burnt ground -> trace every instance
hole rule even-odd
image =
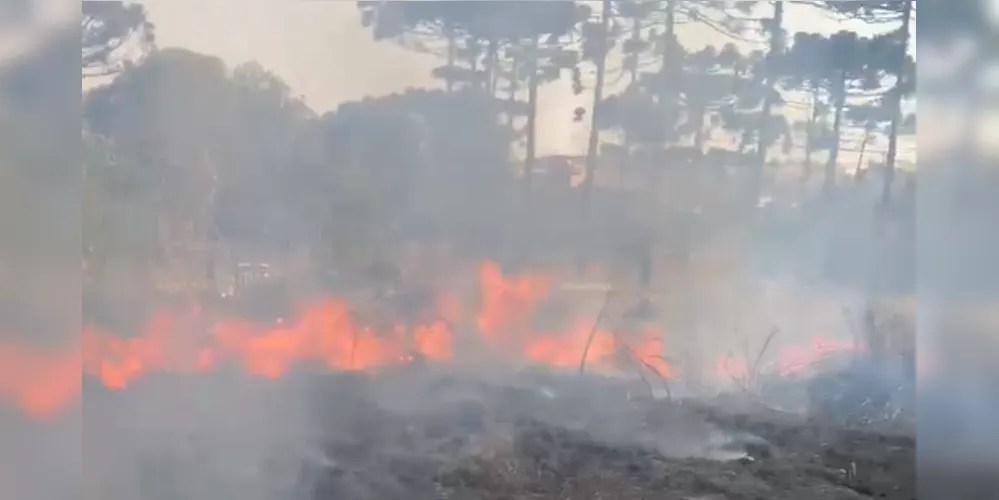
[[[481,384],[473,391],[480,397],[433,404],[435,410],[417,415],[383,408],[374,412],[374,404],[355,399],[350,405],[360,418],[339,418],[324,449],[328,461],[305,474],[310,499],[617,499],[697,499],[710,500],[849,499],[878,498],[904,500],[916,498],[914,428],[899,423],[849,428],[749,404],[718,400],[673,402],[622,397],[610,387],[581,393],[579,387],[535,382],[517,387],[499,387]],[[336,400],[352,399],[341,391]]]
[[[915,499],[915,438],[912,426],[898,421],[850,427],[771,409],[746,397],[671,401],[651,399],[643,382],[547,373],[489,376],[407,368],[377,376],[296,374],[276,381],[207,375],[153,378],[119,393],[90,386],[84,399],[83,424],[91,497],[106,500],[192,500],[228,498],[251,500],[377,500],[652,499],[746,500]],[[938,496],[950,500],[991,496]]]

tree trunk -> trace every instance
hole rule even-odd
[[[640,53],[637,49],[638,44],[641,40],[641,19],[637,16],[632,19],[632,41],[636,50],[629,62],[629,66],[630,85],[636,85],[638,80],[639,58]],[[623,192],[626,184],[625,177],[630,168],[633,145],[631,134],[626,130],[624,132],[624,157],[620,166],[619,183],[619,188]]]
[[[519,67],[522,62],[515,54],[511,62],[511,68],[509,80],[509,86],[507,98],[507,127],[511,132],[515,132],[514,124],[514,120],[516,116],[515,107],[517,103],[517,94],[519,91]]]
[[[491,35],[487,45],[486,72],[486,82],[485,82],[487,94],[492,97],[496,93],[498,57],[498,41]]]
[[[634,54],[629,54],[628,66],[629,76],[632,83],[636,82],[638,78],[639,60],[639,56],[640,52],[637,48],[638,44],[641,40],[641,19],[637,16],[632,19],[632,34],[631,38],[635,52]]]
[[[665,20],[664,39],[665,40],[664,49],[661,55],[661,62],[660,73],[665,74],[670,68],[670,64],[673,60],[673,48],[675,47],[676,39],[675,27],[676,25],[675,13],[676,7],[676,0],[668,0],[666,4]]]
[[[778,58],[782,56],[784,49],[783,23],[784,11],[784,1],[776,1],[771,30],[770,45],[767,57],[766,81],[758,134],[757,154],[755,170],[753,177],[752,200],[756,205],[762,190],[763,180],[769,142],[768,127],[769,129],[771,111],[774,103],[772,93],[776,91],[777,70],[776,65]]]
[[[468,45],[469,53],[468,57],[471,74],[471,82],[472,86],[477,88],[480,85],[478,72],[479,68],[478,64],[479,60],[479,51],[480,47],[478,38],[470,37],[468,41]],[[485,83],[484,80],[481,84],[483,89],[485,87]]]
[[[806,127],[806,138],[804,168],[804,178],[807,183],[811,178],[813,171],[813,165],[812,161],[815,127],[817,123],[818,113],[818,86],[813,81],[811,91],[811,106],[810,115]]]
[[[531,48],[528,58],[529,89],[526,140],[526,151],[523,169],[523,182],[525,206],[529,207],[531,199],[532,179],[536,158],[536,125],[538,89],[539,85],[538,62],[539,39],[536,35],[531,42]]]
[[[905,0],[902,16],[902,26],[900,32],[902,37],[901,52],[896,63],[896,75],[897,79],[892,94],[892,119],[890,124],[888,149],[885,164],[885,174],[881,200],[884,205],[891,202],[891,195],[895,174],[895,168],[897,152],[898,131],[902,117],[901,110],[901,91],[905,60],[910,38],[910,27],[912,8],[915,0]]]
[[[593,94],[593,104],[591,112],[591,129],[589,133],[585,169],[586,174],[583,186],[581,209],[581,221],[586,222],[590,216],[592,192],[597,162],[599,140],[599,131],[598,127],[601,101],[605,79],[606,60],[609,26],[611,11],[611,0],[603,0],[600,35],[596,57],[596,81]]]
[[[855,170],[855,177],[861,173],[863,161],[865,156],[867,146],[874,130],[869,129],[865,129],[865,134],[860,147],[857,164]]]
[[[704,135],[706,109],[702,106],[698,106],[694,111],[694,124],[696,128],[694,132],[694,148],[699,155],[703,155],[704,151],[705,133]]]
[[[835,83],[836,86],[834,90],[835,96],[833,130],[833,143],[830,148],[830,152],[826,165],[823,186],[823,191],[826,196],[831,196],[836,182],[836,175],[840,146],[842,123],[842,119],[846,102],[846,71],[842,70]]]

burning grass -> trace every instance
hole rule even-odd
[[[670,387],[667,381],[685,374],[669,359],[669,334],[657,322],[606,317],[608,294],[601,303],[576,303],[553,316],[545,317],[545,305],[560,300],[550,289],[551,278],[541,274],[505,275],[495,263],[485,262],[477,277],[478,293],[461,301],[450,290],[428,295],[416,305],[376,302],[375,307],[332,295],[300,302],[292,315],[276,321],[248,320],[245,316],[227,317],[198,308],[160,310],[132,329],[88,324],[80,337],[83,345],[60,352],[35,352],[18,345],[0,345],[0,358],[34,359],[32,373],[0,364],[0,400],[41,418],[77,405],[81,364],[84,377],[95,379],[110,389],[120,390],[154,374],[208,373],[233,366],[257,377],[278,378],[301,365],[318,365],[332,371],[377,371],[421,360],[433,363],[460,366],[505,365],[508,369],[530,364],[598,373],[640,373],[651,393]],[[817,336],[813,346],[783,346],[778,362],[784,374],[831,350],[855,347]],[[727,356],[718,364],[720,373],[759,364],[759,357],[747,351],[745,357]]]
[[[161,310],[129,336],[92,326],[84,332],[82,349],[63,358],[0,348],[0,353],[33,363],[0,365],[0,396],[31,417],[57,418],[73,411],[82,375],[87,393],[82,399],[87,435],[99,441],[89,476],[98,498],[146,498],[146,490],[166,498],[347,498],[351,499],[494,498],[819,498],[905,498],[911,475],[904,468],[912,453],[911,438],[901,437],[887,455],[879,433],[850,434],[832,423],[809,422],[761,407],[749,410],[673,397],[669,385],[687,374],[669,358],[669,337],[653,322],[608,317],[609,292],[600,303],[565,308],[561,317],[544,317],[544,302],[552,300],[545,276],[505,274],[488,262],[480,268],[477,300],[462,301],[442,292],[399,314],[383,304],[370,311],[351,301],[328,296],[302,305],[297,314],[275,322],[219,317],[202,310]],[[725,357],[718,375],[743,380],[740,399],[760,401],[769,369],[763,369],[775,333],[758,350]],[[857,354],[857,349],[817,337],[813,346],[782,346],[773,361],[775,376],[785,380],[834,350]]]

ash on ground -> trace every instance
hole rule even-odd
[[[88,478],[97,498],[117,500],[240,498],[259,500],[588,499],[810,499],[914,498],[915,438],[911,428],[886,422],[851,424],[775,410],[746,395],[702,399],[653,399],[643,381],[546,371],[483,375],[413,364],[375,375],[297,373],[275,380],[232,378],[179,380],[176,376],[147,382],[118,393],[106,393],[85,398],[89,446]]]
[[[303,499],[541,499],[545,498],[684,499],[801,499],[914,498],[915,438],[909,427],[871,424],[868,428],[778,411],[745,397],[704,400],[656,400],[640,397],[628,381],[534,372],[506,378],[502,381],[472,380],[457,375],[398,373],[399,384],[359,377],[317,380],[324,403],[314,411],[325,416],[322,451],[304,468],[297,496]]]

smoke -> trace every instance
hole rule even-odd
[[[375,376],[319,374],[305,370],[279,380],[250,379],[232,374],[150,379],[123,393],[108,393],[98,388],[86,393],[83,418],[85,499],[182,498],[196,500],[229,496],[252,499],[311,498],[316,489],[336,490],[350,498],[405,498],[407,487],[412,498],[427,498],[437,470],[450,462],[509,452],[529,423],[577,430],[610,447],[643,447],[672,457],[701,456],[731,459],[739,455],[722,449],[729,439],[726,434],[690,415],[640,409],[630,397],[645,390],[641,385],[572,376],[563,378],[543,373],[491,376],[479,370],[445,370],[409,367]]]
[[[186,498],[191,500],[225,497],[256,499],[288,498],[297,482],[301,464],[315,446],[308,416],[304,409],[304,388],[291,381],[270,384],[266,381],[227,373],[189,378],[175,377],[147,380],[127,393],[109,393],[103,388],[94,387],[84,395],[85,458],[86,498],[126,499]]]
[[[549,366],[543,375],[522,372],[497,349],[481,348],[470,359],[447,368],[400,363],[379,374],[319,374],[299,368],[274,381],[229,367],[199,374],[156,373],[147,366],[155,356],[137,356],[117,365],[146,375],[124,391],[110,391],[87,376],[80,410],[67,410],[44,423],[24,421],[23,415],[5,416],[0,429],[0,486],[11,498],[72,499],[76,490],[95,500],[243,498],[249,500],[295,497],[317,487],[317,476],[342,478],[325,486],[345,497],[391,498],[430,492],[427,481],[444,462],[466,456],[504,453],[529,421],[580,430],[611,445],[652,447],[664,455],[718,457],[716,448],[727,438],[715,428],[648,403],[647,392],[660,396],[662,381],[645,372],[646,382],[634,375],[634,360],[615,377],[577,376],[578,344],[572,344],[567,357],[553,347],[537,356]],[[851,340],[855,331],[843,318],[844,303],[854,313],[883,289],[858,280],[898,259],[896,251],[874,258],[869,247],[871,194],[859,193],[828,208],[764,226],[764,236],[745,238],[744,228],[757,221],[725,209],[700,216],[700,202],[687,207],[689,231],[666,227],[683,265],[660,268],[670,286],[652,322],[664,327],[658,353],[678,358],[677,380],[666,381],[676,393],[704,395],[704,387],[681,387],[696,374],[715,379],[710,385],[736,385],[715,367],[719,356],[733,356],[752,363],[774,328],[780,333],[762,358],[767,373],[780,378],[789,367],[814,361],[813,337]],[[217,55],[230,63],[255,60],[284,77],[314,110],[335,109],[340,102],[435,84],[428,75],[437,62],[386,43],[376,45],[359,25],[351,3],[303,2],[291,6],[259,2],[212,2],[202,5],[155,1],[148,5],[162,47],[183,46]],[[579,100],[552,86],[542,90],[540,153],[569,153],[580,150],[582,133],[569,119]],[[44,288],[60,295],[56,305],[36,299],[40,318],[58,315],[78,288],[52,278]],[[562,316],[582,320],[584,338],[601,307],[598,299],[575,301]],[[862,384],[883,375],[867,368],[847,368]],[[626,238],[605,226],[591,239],[616,242]],[[653,204],[641,219],[653,226],[662,206]],[[473,211],[472,201],[452,208],[455,218]],[[428,187],[423,196],[435,199],[440,191]],[[378,482],[391,471],[396,485]],[[692,241],[711,242],[691,251]],[[472,336],[460,331],[456,345]],[[793,389],[777,389],[781,400]],[[121,305],[111,316],[128,314]],[[772,269],[793,269],[790,276]],[[561,368],[568,377],[552,376]]]
[[[44,500],[54,500],[62,498],[78,498],[83,476],[80,468],[82,453],[82,431],[78,413],[70,413],[54,422],[43,424],[27,421],[21,416],[5,411],[0,417],[0,438],[5,443],[0,455],[0,493],[6,496],[21,498],[36,498]]]

